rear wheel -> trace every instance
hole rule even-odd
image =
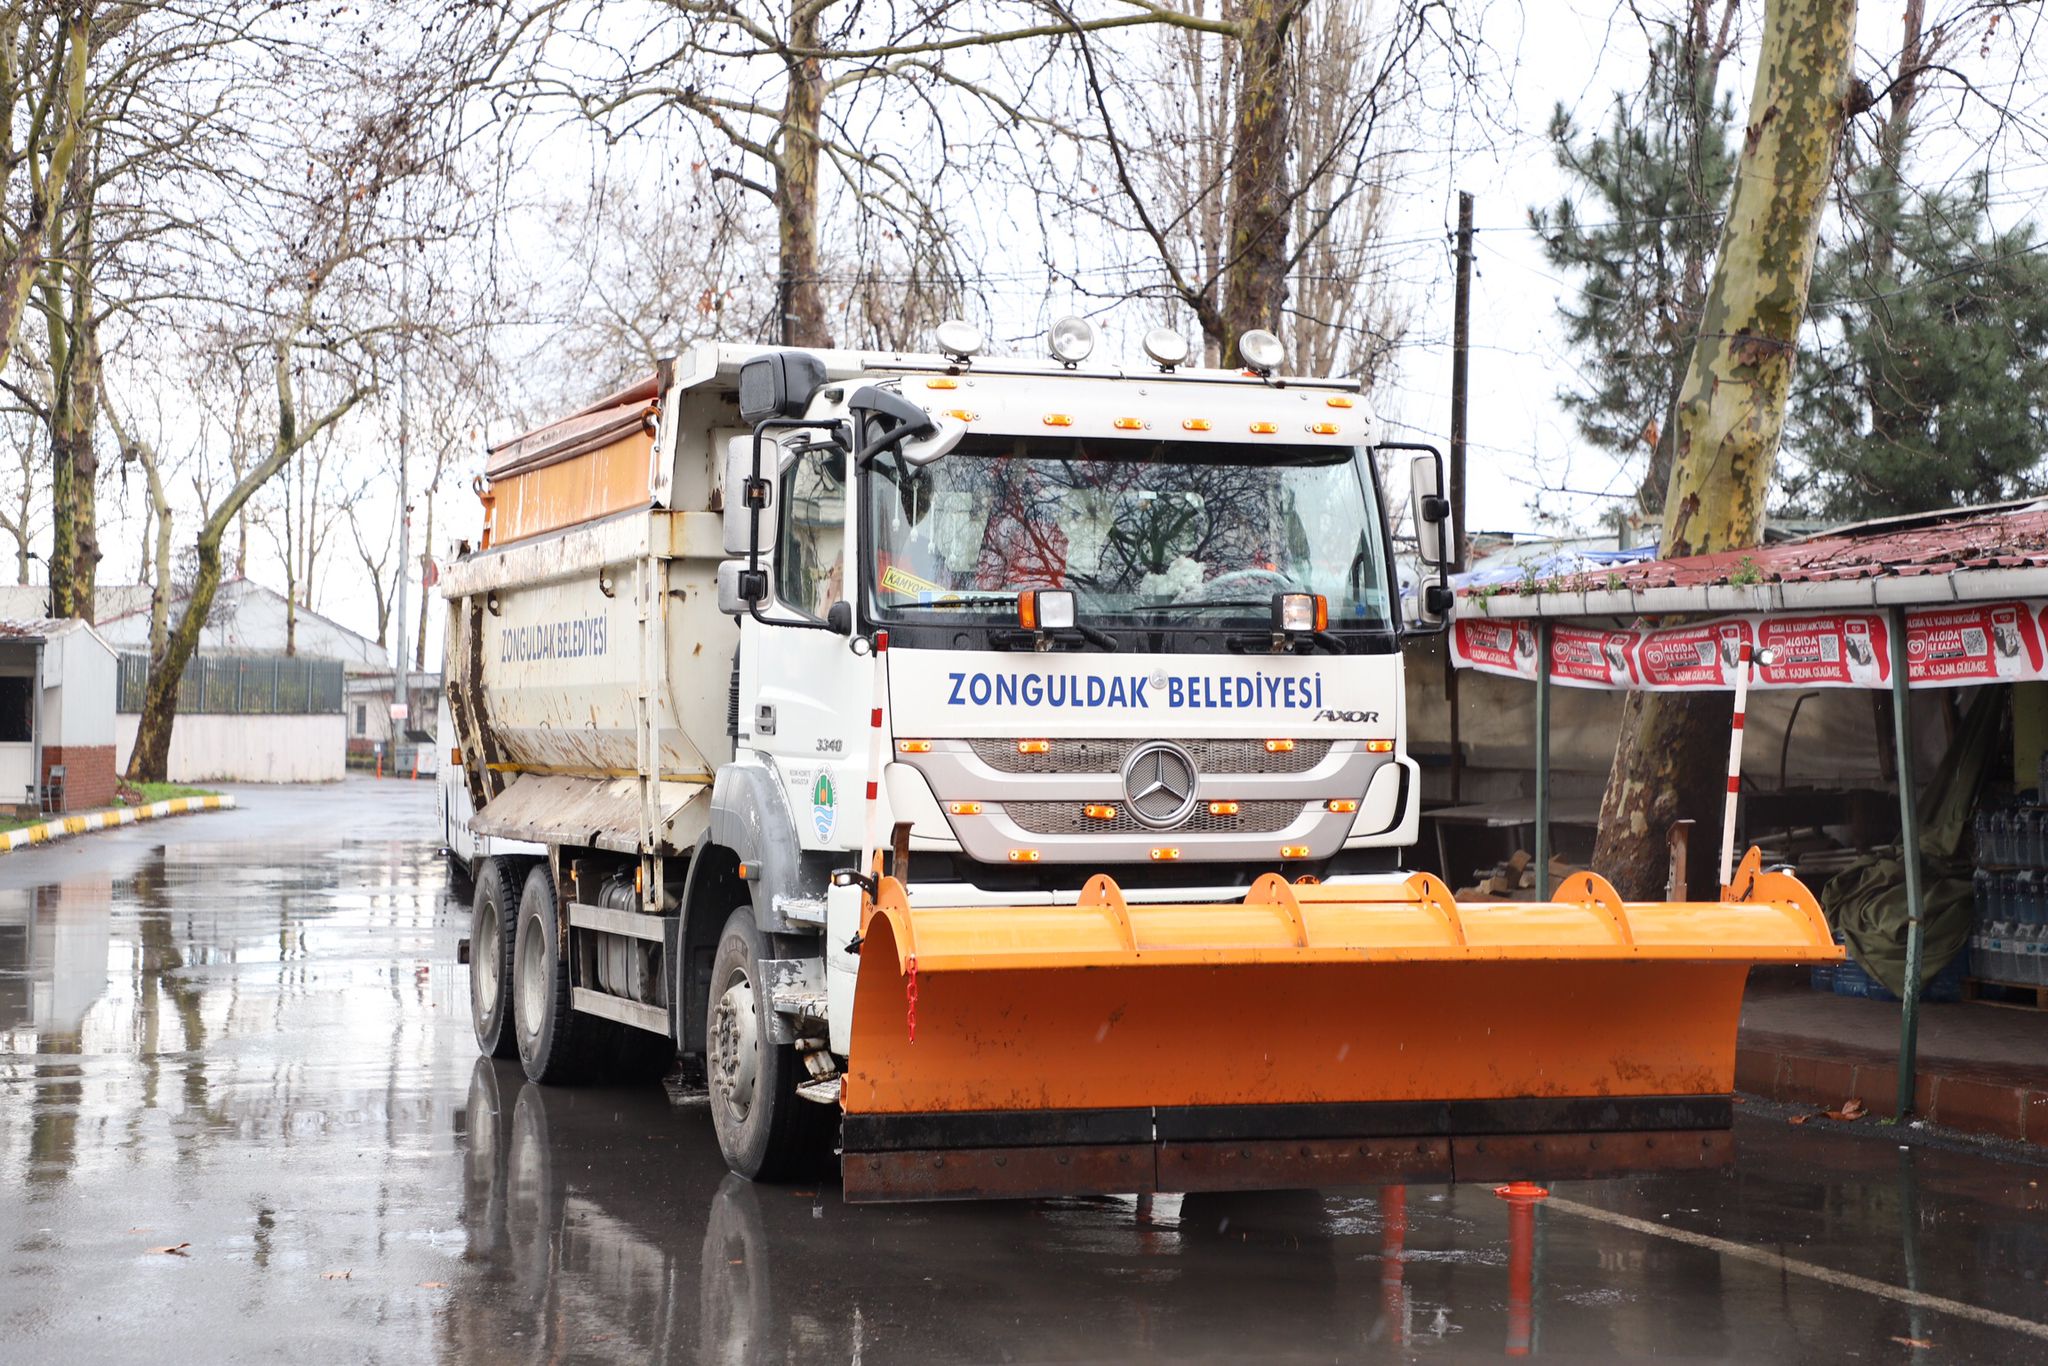
[[[595,1051],[606,1040],[605,1021],[577,1014],[571,1007],[571,977],[566,955],[562,952],[553,877],[543,864],[531,870],[520,896],[513,955],[511,993],[518,1054],[528,1079],[541,1084],[580,1084],[593,1078]]]
[[[474,1032],[481,1052],[490,1057],[511,1058],[518,1054],[516,1034],[511,1022],[511,994],[515,929],[520,895],[517,865],[508,859],[488,859],[477,878],[472,903],[470,935],[470,989]]]
[[[707,1068],[714,1128],[730,1170],[748,1179],[774,1181],[815,1173],[829,1155],[835,1110],[801,1100],[795,1093],[803,1068],[795,1050],[772,1042],[772,1007],[761,968],[767,946],[748,908],[741,907],[729,916],[714,961],[707,1017]]]

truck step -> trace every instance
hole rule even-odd
[[[814,1103],[837,1106],[840,1100],[840,1076],[802,1083],[795,1089],[800,1098]]]
[[[772,993],[773,1007],[777,1014],[803,1018],[826,1019],[827,995],[824,991],[794,988],[776,987]]]
[[[826,923],[826,902],[824,898],[777,896],[773,906],[785,919],[792,923],[823,928]]]

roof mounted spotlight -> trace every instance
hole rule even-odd
[[[1097,332],[1093,324],[1080,317],[1071,316],[1062,318],[1053,324],[1048,335],[1048,344],[1052,356],[1068,368],[1074,368],[1092,353],[1097,339]]]
[[[985,339],[981,329],[961,319],[946,319],[935,329],[934,338],[940,352],[961,364],[969,363],[984,347]]]
[[[1143,349],[1146,356],[1160,367],[1162,371],[1170,373],[1173,369],[1185,363],[1189,354],[1189,346],[1183,335],[1170,328],[1156,328],[1147,333],[1143,342]]]
[[[1239,357],[1245,366],[1263,376],[1269,375],[1285,362],[1284,348],[1279,338],[1272,332],[1262,329],[1251,329],[1242,334],[1238,342]]]

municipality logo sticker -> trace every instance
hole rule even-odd
[[[836,794],[829,774],[821,772],[812,788],[813,818],[817,837],[821,840],[830,839],[836,825]]]

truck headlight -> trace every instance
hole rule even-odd
[[[1274,630],[1290,634],[1326,630],[1328,623],[1327,599],[1321,595],[1298,593],[1287,593],[1274,596]]]
[[[1065,590],[1027,590],[1018,595],[1018,618],[1020,626],[1027,630],[1046,631],[1072,629],[1076,622],[1076,606],[1073,592]]]

